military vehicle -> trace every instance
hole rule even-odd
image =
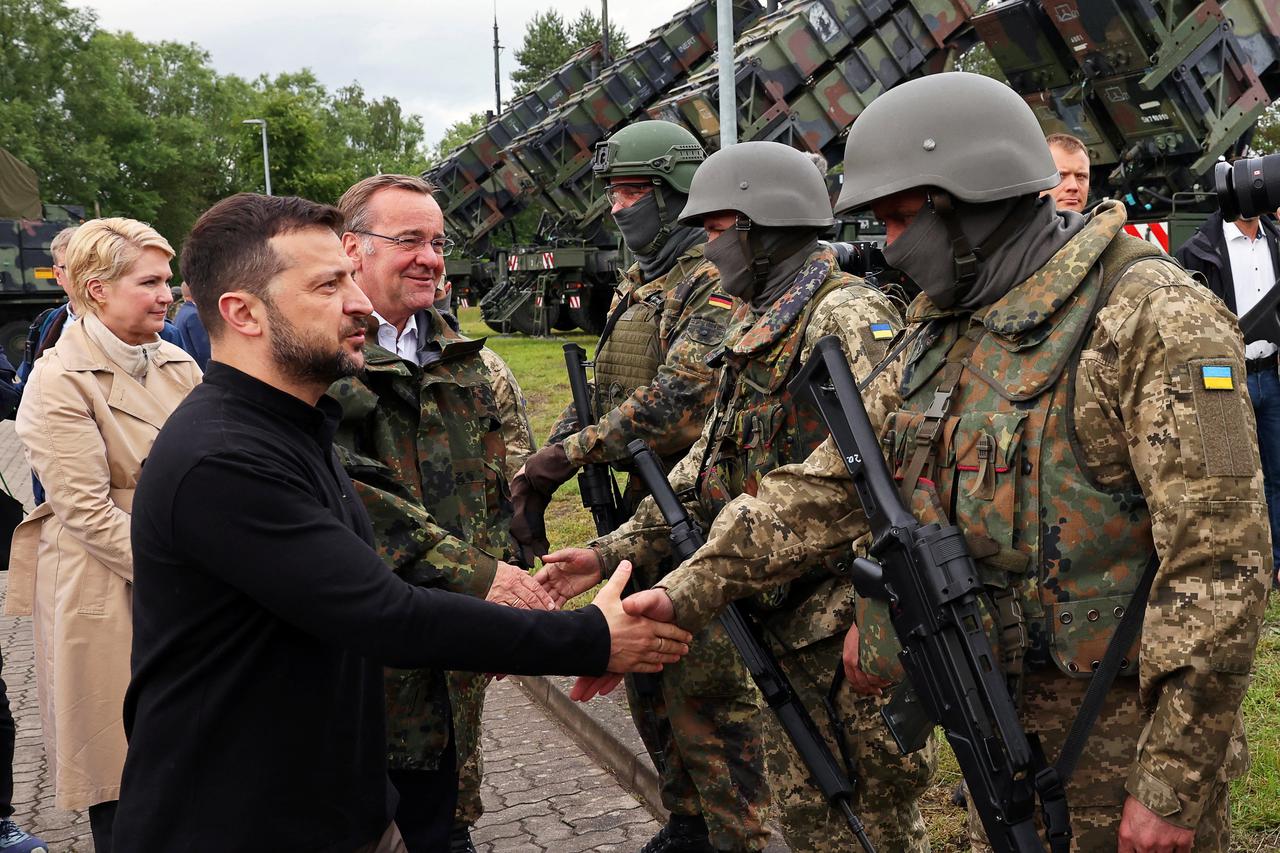
[[[1120,198],[1129,209],[1133,231],[1170,249],[1212,202],[1212,167],[1219,157],[1237,153],[1280,88],[1280,2],[1270,0],[999,0],[985,5],[958,0],[790,0],[768,14],[755,0],[735,0],[735,81],[739,140],[777,140],[839,163],[847,130],[873,98],[903,80],[949,68],[982,42],[1009,83],[1033,107],[1046,133],[1068,132],[1084,140],[1092,163],[1092,198]],[[485,322],[496,329],[538,334],[576,327],[599,333],[620,262],[603,195],[590,170],[594,144],[631,121],[654,117],[682,123],[700,137],[709,152],[718,148],[720,128],[713,1],[698,0],[591,78],[583,78],[593,59],[589,48],[551,76],[538,90],[520,99],[425,176],[439,185],[448,227],[473,259],[450,264],[467,278],[466,297],[482,299]],[[541,210],[534,246],[499,245],[494,236],[531,205]],[[842,233],[856,237],[868,223],[849,223]]]
[[[26,334],[31,323],[41,311],[64,301],[65,295],[54,279],[53,263],[49,248],[52,239],[60,230],[83,221],[84,213],[81,207],[41,203],[36,175],[27,165],[0,147],[0,345],[15,368],[22,357]]]

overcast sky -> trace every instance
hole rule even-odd
[[[168,4],[154,0],[71,0],[73,5],[95,10],[102,29],[131,31],[143,40],[193,42],[207,50],[217,71],[251,78],[309,67],[330,90],[357,80],[371,96],[395,96],[406,110],[422,117],[427,144],[435,144],[450,123],[493,106],[492,33],[495,0],[383,0],[357,8],[355,3],[330,0],[223,0]],[[508,74],[515,68],[514,50],[521,44],[526,24],[536,11],[554,7],[569,21],[588,6],[599,16],[600,0],[496,0],[502,55],[503,101],[512,95]],[[626,31],[634,44],[692,0],[614,0],[609,5],[610,20]]]

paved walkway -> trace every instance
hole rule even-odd
[[[483,743],[486,766],[483,794],[486,810],[473,836],[481,853],[553,850],[558,852],[636,850],[660,828],[650,813],[610,775],[590,759],[577,744],[512,682],[505,680],[490,687],[486,703]],[[3,675],[17,726],[17,743],[15,759],[15,822],[50,842],[52,853],[92,853],[87,814],[57,810],[44,754],[36,696],[31,625],[28,618],[0,616],[0,648],[4,657]],[[12,492],[30,508],[30,476],[11,421],[0,422],[0,471]],[[0,602],[8,577],[0,572]]]

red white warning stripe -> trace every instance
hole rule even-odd
[[[542,260],[544,269],[550,269],[554,267],[554,256],[553,252],[542,252]]]
[[[1139,224],[1124,224],[1124,231],[1130,235],[1147,241],[1159,246],[1165,252],[1169,252],[1169,237],[1166,223],[1160,222]]]
[[[514,254],[509,256],[507,264],[509,272],[513,272],[516,270],[519,258],[519,256]]]
[[[581,309],[581,300],[580,296],[576,295],[572,295],[568,297],[568,302],[571,309]]]

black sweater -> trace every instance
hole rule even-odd
[[[372,550],[368,517],[330,448],[338,407],[325,398],[317,408],[216,361],[199,387],[178,407],[160,433],[144,468],[133,506],[134,624],[132,679],[125,698],[124,723],[129,740],[114,846],[124,853],[195,851],[350,851],[379,837],[394,815],[394,793],[386,781],[382,666],[518,673],[600,674],[607,662],[610,641],[604,618],[594,606],[575,613],[530,613],[401,582]]]

